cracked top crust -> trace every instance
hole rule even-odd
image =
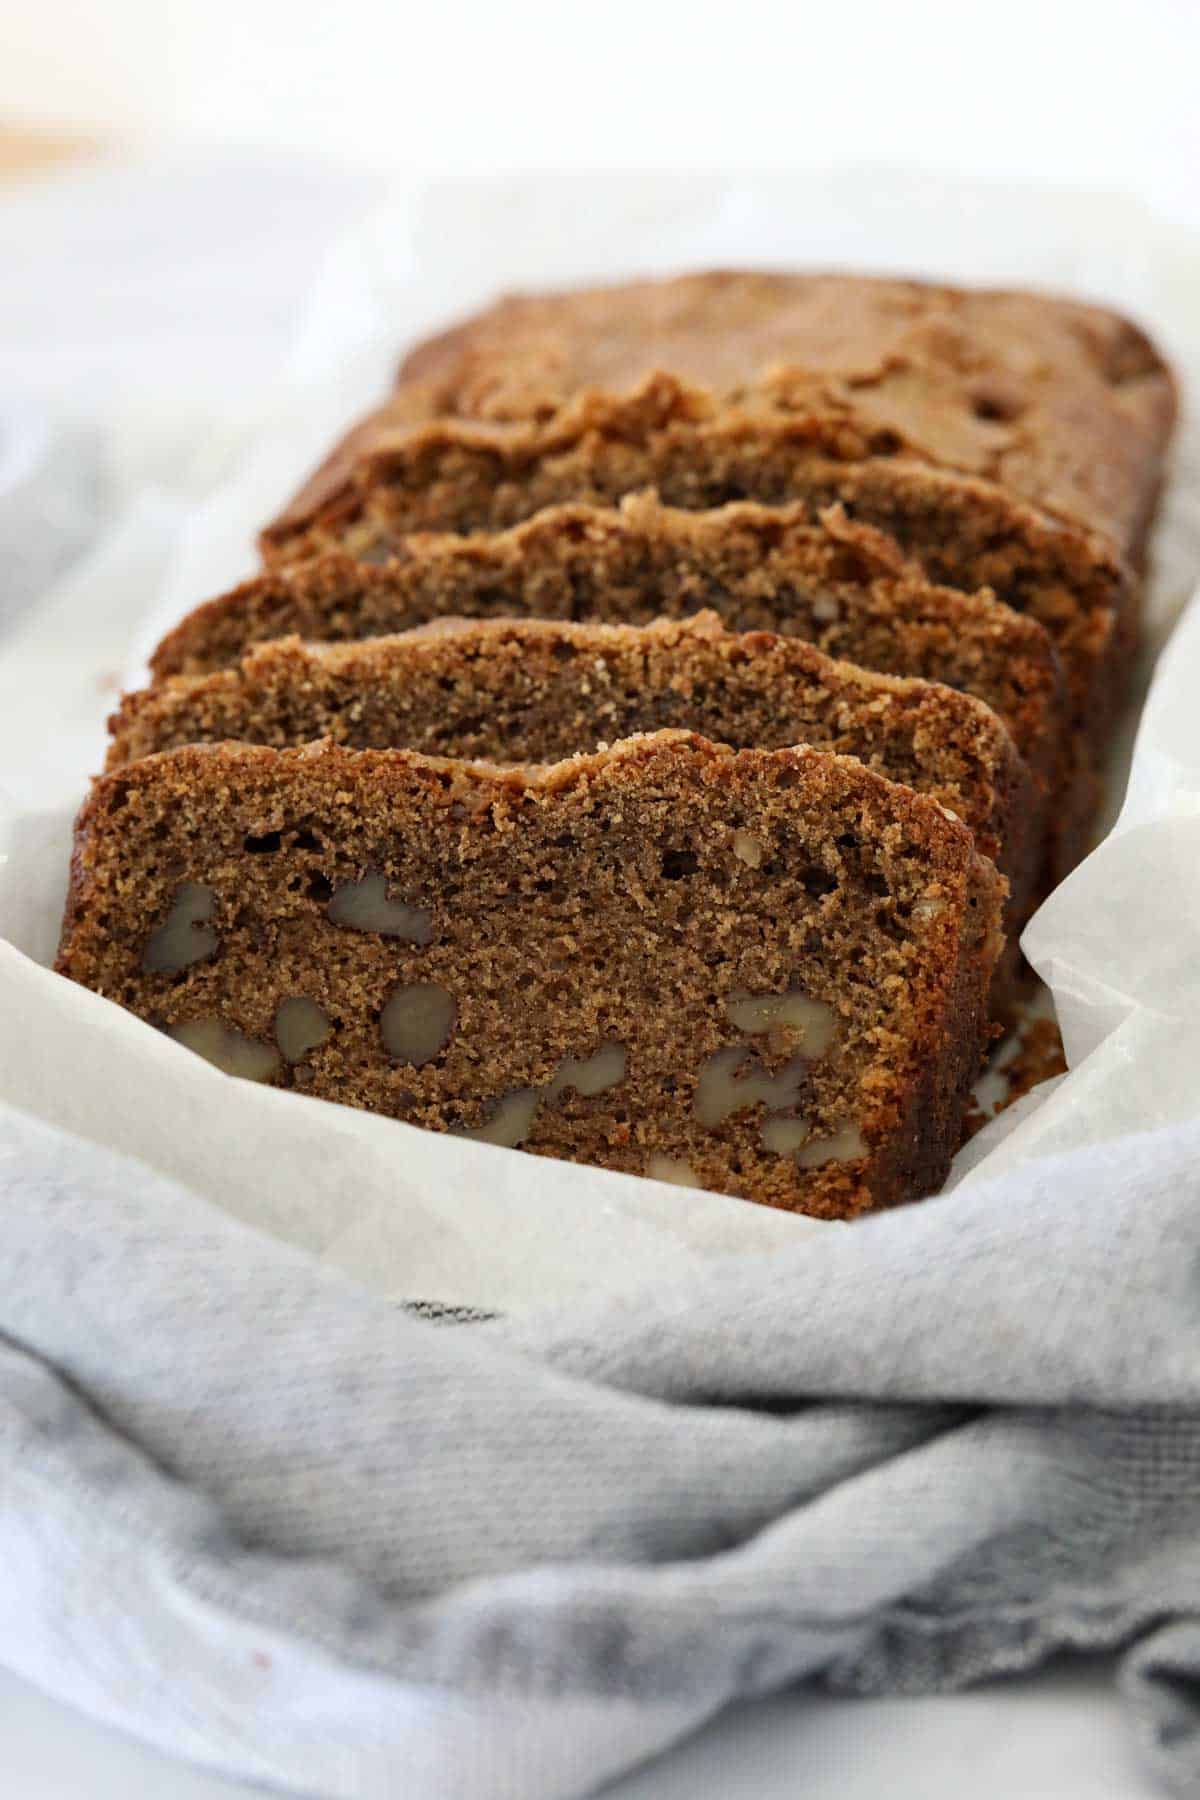
[[[1122,552],[1137,560],[1154,501],[1159,462],[1175,416],[1175,385],[1160,354],[1136,325],[1110,309],[1044,295],[861,276],[724,271],[560,293],[512,295],[415,349],[402,364],[391,414],[394,424],[449,417],[495,424],[547,423],[585,391],[629,394],[663,371],[717,403],[753,413],[826,414],[898,437],[903,447],[946,467],[991,479],[1047,510],[1105,534]]]

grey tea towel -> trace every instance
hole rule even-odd
[[[708,1717],[726,1701],[813,1677],[858,1692],[929,1691],[1032,1665],[1059,1646],[1124,1646],[1122,1681],[1148,1756],[1174,1792],[1200,1788],[1200,1123],[1122,1137],[904,1210],[675,1279],[662,1269],[620,1301],[456,1327],[417,1318],[132,1162],[7,1110],[0,1113],[4,1240],[0,1277],[0,1657],[62,1697],[209,1765],[301,1791],[369,1800],[403,1791],[436,1800],[527,1800],[579,1794]]]

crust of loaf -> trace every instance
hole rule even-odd
[[[756,411],[812,412],[894,434],[899,443],[941,466],[984,477],[1045,510],[1101,533],[1136,561],[1153,511],[1159,469],[1178,405],[1172,373],[1143,330],[1111,309],[1050,295],[837,273],[783,273],[725,270],[566,292],[511,295],[410,351],[399,373],[396,401],[414,421],[438,416],[499,423],[550,422],[584,392],[626,394],[666,371],[721,403]]]

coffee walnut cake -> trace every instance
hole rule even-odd
[[[986,1032],[988,983],[1001,946],[1002,878],[946,810],[844,757],[804,749],[730,751],[689,733],[662,732],[538,769],[319,745],[289,751],[230,744],[152,754],[100,779],[81,815],[58,968],[235,1072],[447,1132],[701,1186],[827,1217],[847,1217],[933,1189],[944,1179]]]
[[[1147,337],[1113,312],[1073,301],[884,278],[722,272],[564,294],[513,296],[411,351],[385,403],[348,433],[261,538],[262,572],[190,613],[154,652],[151,685],[114,713],[108,766],[81,812],[58,967],[227,1071],[440,1131],[841,1219],[921,1196],[943,1181],[989,1041],[1020,990],[1019,931],[1034,905],[1086,848],[1104,758],[1137,636],[1141,574],[1176,404],[1171,376]]]

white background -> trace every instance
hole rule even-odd
[[[965,172],[1127,185],[1183,206],[1195,195],[1200,134],[1195,101],[1200,15],[1194,0],[818,0],[418,0],[0,0],[0,118],[323,151],[405,171],[612,167],[735,168],[890,156]]]
[[[929,4],[868,4],[666,3],[433,5],[351,0],[0,0],[0,121],[81,129],[159,154],[169,146],[290,150],[372,171],[576,170],[603,167],[741,168],[888,160],[950,170],[1129,190],[1200,226],[1200,6],[1189,0]],[[1046,1678],[945,1700],[868,1704],[795,1698],[748,1710],[620,1790],[630,1800],[795,1796],[1022,1796],[1024,1800],[1149,1794],[1105,1669],[1073,1667]],[[199,1800],[231,1790],[108,1735],[0,1676],[0,1791],[16,1800],[100,1800],[137,1793],[151,1800]],[[338,205],[338,181],[313,181],[313,209]],[[87,290],[65,298],[78,312],[90,304]]]

